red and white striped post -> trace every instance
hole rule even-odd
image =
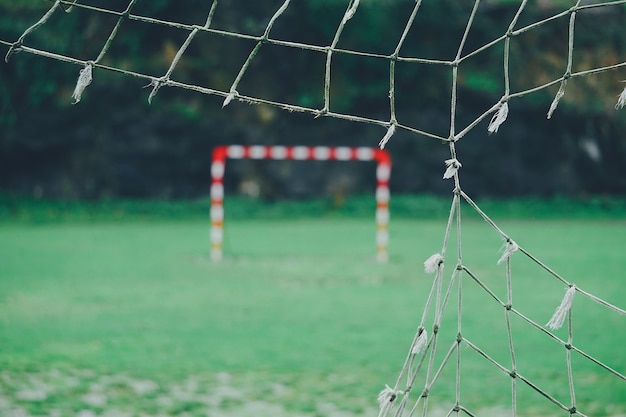
[[[377,161],[376,175],[377,179],[376,196],[376,227],[377,261],[383,263],[388,260],[388,251],[389,235],[388,231],[389,215],[389,182],[391,171],[391,159],[387,151],[376,148],[357,147],[291,146],[254,146],[230,145],[216,147],[213,152],[213,159],[211,167],[212,182],[211,187],[211,208],[210,212],[211,222],[211,260],[220,261],[224,255],[222,250],[224,213],[223,203],[224,195],[223,179],[225,171],[226,159],[262,159],[285,160],[328,160],[351,161]]]
[[[227,148],[223,146],[219,146],[214,149],[211,170],[212,179],[210,192],[211,204],[210,212],[211,224],[211,230],[210,234],[211,244],[211,259],[215,261],[221,260],[223,256],[222,246],[223,238],[223,232],[224,210],[223,206],[224,190],[223,179],[225,171],[226,155]]]
[[[376,259],[380,263],[384,263],[388,261],[388,253],[389,235],[388,226],[390,217],[389,210],[389,202],[390,198],[389,181],[391,173],[391,159],[387,151],[375,149],[375,158],[377,162],[377,167],[376,174],[377,184],[375,197],[377,206],[376,211],[376,219],[377,231],[376,235],[377,251]]]

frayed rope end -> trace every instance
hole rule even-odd
[[[456,158],[452,158],[445,161],[447,168],[443,176],[443,179],[448,179],[453,177],[458,170],[458,169],[462,167],[462,165]]]
[[[496,133],[501,125],[506,121],[508,114],[509,110],[508,106],[508,102],[504,101],[506,102],[501,103],[498,108],[496,112],[492,118],[488,126],[488,131],[491,135],[491,133]]]
[[[626,86],[620,95],[616,104],[615,107],[618,110],[624,108],[626,105]]]
[[[385,135],[381,140],[379,144],[380,149],[383,150],[388,142],[395,132],[396,126],[395,124],[392,124],[388,129]]]
[[[425,346],[427,345],[428,339],[427,331],[426,331],[423,327],[421,332],[418,336],[416,341],[411,350],[411,354],[416,355],[422,352]]]
[[[432,255],[424,262],[424,269],[426,273],[431,274],[437,271],[437,270],[444,260],[441,254],[437,253]]]
[[[391,388],[386,384],[385,387],[379,394],[377,398],[379,403],[380,407],[379,417],[383,417],[386,416],[392,407],[394,402],[399,395],[403,394],[403,390],[396,390]]]
[[[497,262],[498,265],[504,262],[510,258],[513,253],[517,251],[519,247],[515,241],[509,239],[506,243],[506,246],[502,255]]]
[[[352,18],[356,12],[357,9],[359,5],[360,0],[355,0],[346,12],[343,19],[343,24],[344,24]]]
[[[236,94],[237,95],[239,94],[235,91],[231,91],[225,99],[222,105],[222,108],[226,107],[234,98]]]
[[[557,93],[551,104],[551,105],[547,114],[547,119],[551,119],[551,118],[559,103],[561,98],[564,96],[565,92],[565,87],[567,83],[567,79],[564,79],[561,83],[561,84]]]
[[[555,330],[559,329],[563,324],[568,313],[571,309],[574,297],[576,290],[576,286],[572,285],[566,292],[563,299],[560,304],[555,311],[553,315],[547,324],[546,324],[550,329]]]
[[[74,100],[73,104],[77,104],[81,100],[82,94],[87,86],[92,82],[92,69],[93,67],[91,63],[88,63],[80,72],[72,97]]]

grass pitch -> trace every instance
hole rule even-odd
[[[0,414],[21,412],[25,415],[205,416],[209,415],[336,416],[376,415],[376,393],[396,379],[422,313],[433,278],[423,272],[423,261],[441,248],[446,218],[419,221],[391,219],[390,263],[382,266],[374,262],[374,219],[317,218],[280,220],[232,221],[226,224],[225,260],[217,265],[209,261],[208,221],[143,221],[47,224],[2,224],[0,232]],[[624,220],[508,220],[497,223],[515,240],[571,282],[623,308],[623,272],[626,268]],[[512,324],[518,371],[564,403],[570,404],[564,347],[514,317]],[[622,374],[626,373],[625,318],[578,295],[574,302],[574,344]],[[463,335],[508,368],[511,364],[503,310],[465,275],[463,279]],[[461,397],[464,404],[487,415],[510,413],[511,379],[468,348],[461,348]],[[574,355],[574,380],[579,410],[587,415],[610,416],[626,413],[626,383],[578,355]],[[559,303],[566,288],[520,254],[513,255],[513,298],[515,307],[543,326]],[[501,297],[506,298],[505,266],[496,264],[503,243],[487,224],[474,218],[463,223],[462,242],[463,262]],[[456,355],[431,391],[430,406],[433,410],[447,408],[454,402]],[[518,407],[528,416],[556,415],[560,410],[518,380]],[[456,337],[457,293],[455,288],[442,325],[439,349],[445,352]],[[456,239],[452,235],[446,276],[448,280],[456,258]],[[565,328],[556,333],[566,339]],[[423,382],[412,393],[421,393]]]

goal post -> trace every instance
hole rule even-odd
[[[213,151],[211,170],[212,179],[210,192],[211,202],[210,216],[211,220],[210,238],[211,242],[211,259],[218,262],[223,258],[224,192],[223,181],[227,159],[253,159],[317,161],[333,160],[338,161],[373,161],[377,162],[376,175],[376,190],[375,194],[376,206],[375,218],[376,222],[376,258],[379,263],[385,263],[388,259],[388,248],[389,238],[388,225],[390,217],[389,212],[389,201],[390,197],[389,182],[391,171],[391,158],[388,152],[377,148],[361,147],[292,146],[229,145],[215,147]]]

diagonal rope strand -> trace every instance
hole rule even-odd
[[[196,35],[200,31],[200,27],[195,27],[190,33],[182,45],[177,52],[170,65],[165,75],[157,81],[153,81],[153,89],[148,98],[148,102],[150,103],[164,82],[169,81],[171,75],[184,53],[187,49]],[[218,2],[217,0],[213,0],[208,16],[204,25],[202,28],[208,29],[212,21]],[[126,12],[130,12],[129,8]]]

